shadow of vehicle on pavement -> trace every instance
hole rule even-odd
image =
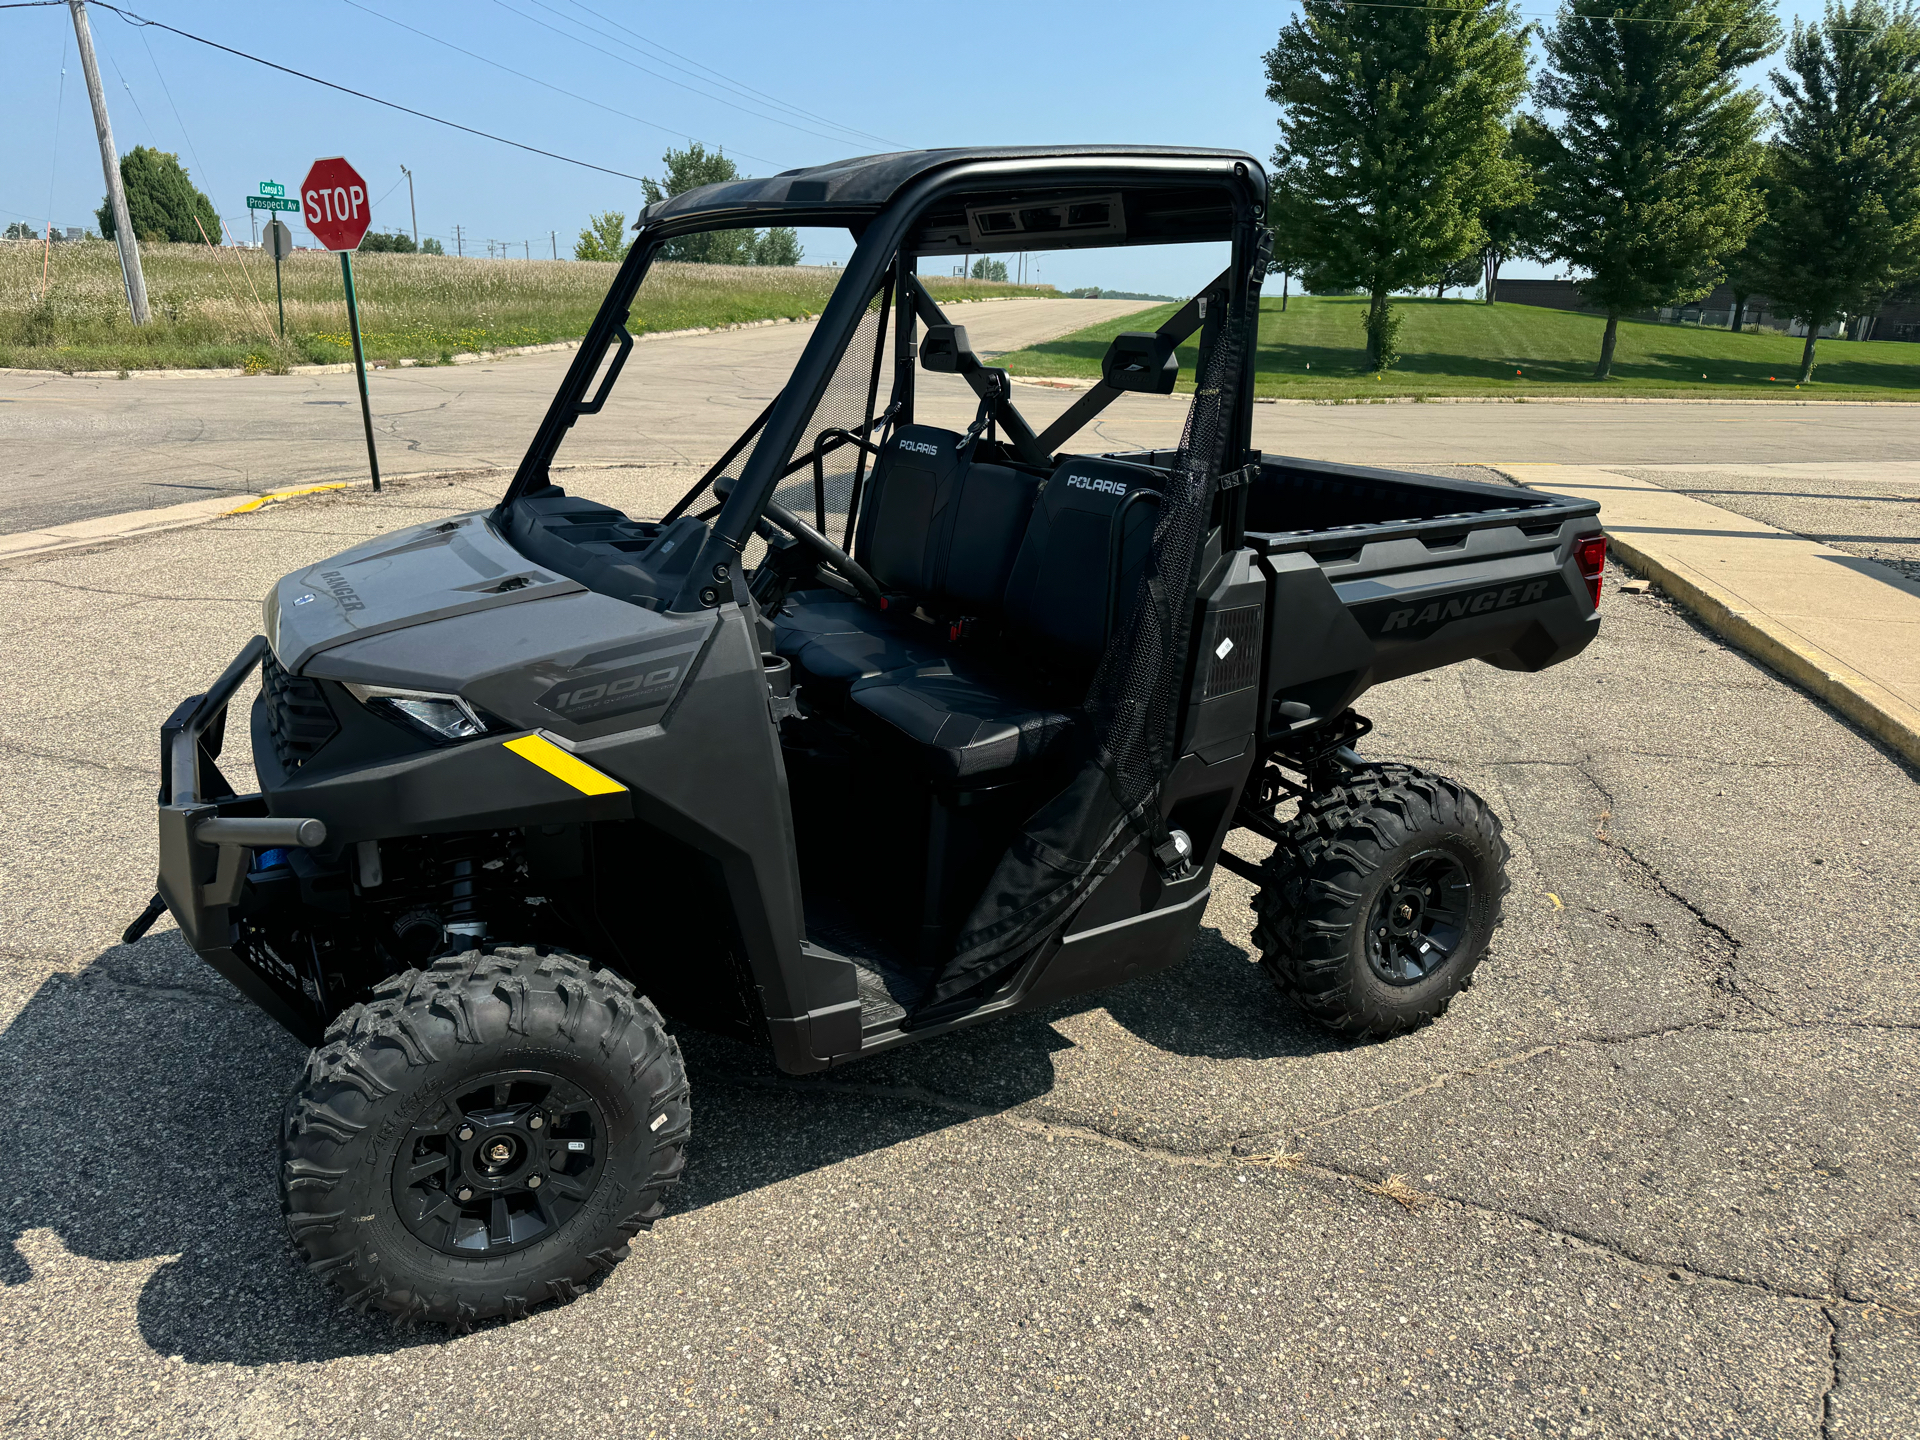
[[[306,1057],[303,1049],[206,968],[172,931],[131,946],[113,946],[80,972],[52,975],[0,1035],[0,1073],[14,1079],[17,1123],[0,1164],[7,1211],[0,1233],[0,1286],[24,1285],[33,1273],[16,1242],[28,1231],[48,1229],[71,1254],[114,1264],[161,1258],[137,1305],[142,1338],[156,1351],[192,1362],[249,1365],[387,1353],[441,1340],[438,1328],[406,1333],[379,1317],[358,1317],[300,1265],[281,1225],[276,1181],[280,1111]],[[1054,1054],[1069,1047],[1051,1022],[1098,1005],[1153,1047],[1208,1058],[1308,1055],[1338,1043],[1306,1026],[1237,948],[1206,930],[1185,965],[1109,992],[920,1043],[817,1078],[782,1076],[766,1051],[677,1026],[697,1101],[688,1175],[668,1218],[1046,1095],[1055,1086]]]

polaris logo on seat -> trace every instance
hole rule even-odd
[[[929,442],[913,441],[902,439],[897,442],[899,450],[926,455],[932,457],[937,457],[940,452],[937,446]]]
[[[1069,475],[1066,479],[1066,484],[1071,488],[1079,488],[1117,496],[1126,494],[1128,487],[1121,483],[1113,480],[1076,475]]]
[[[1564,579],[1559,574],[1549,577],[1499,586],[1472,589],[1410,605],[1396,600],[1377,601],[1354,609],[1364,627],[1379,637],[1411,640],[1425,638],[1452,621],[1489,615],[1562,597],[1569,593]]]

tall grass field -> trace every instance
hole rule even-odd
[[[1514,398],[1537,396],[1916,400],[1921,394],[1921,347],[1911,342],[1820,340],[1813,384],[1796,389],[1803,341],[1771,331],[1738,333],[1656,322],[1622,321],[1610,380],[1593,380],[1605,320],[1594,315],[1464,299],[1397,298],[1402,358],[1394,368],[1378,375],[1365,366],[1363,326],[1366,296],[1292,297],[1284,313],[1279,298],[1262,299],[1256,377],[1258,396],[1330,400],[1362,398],[1480,396]],[[1172,304],[1111,321],[993,360],[1016,375],[1098,377],[1100,358],[1116,332],[1152,330],[1176,311]],[[1181,347],[1181,389],[1192,389],[1196,346]]]
[[[34,242],[0,242],[0,367],[64,370],[242,367],[259,370],[350,360],[351,351],[340,263],[332,252],[298,251],[282,265],[287,339],[280,340],[273,262],[263,251],[174,244],[141,247],[152,321],[137,327],[129,319],[116,247],[97,239],[44,247]],[[487,260],[412,254],[370,253],[356,256],[353,264],[365,352],[373,361],[449,362],[455,354],[579,338],[590,323],[617,270],[613,263],[540,260]],[[818,315],[842,272],[826,267],[743,267],[662,263],[651,268],[629,323],[635,333]],[[927,277],[924,284],[940,300],[1057,293],[1050,287],[1028,287],[947,277]]]

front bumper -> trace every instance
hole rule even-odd
[[[218,769],[231,699],[258,665],[268,645],[264,637],[254,636],[206,693],[183,700],[161,728],[161,781],[158,805],[159,857],[158,894],[194,951],[252,1001],[307,1044],[317,1044],[325,1023],[307,997],[249,964],[236,950],[237,933],[231,911],[239,900],[255,848],[321,845],[325,840],[325,827],[315,819],[269,817],[265,799],[259,794],[237,795]]]

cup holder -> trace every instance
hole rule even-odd
[[[777,698],[791,697],[793,690],[793,674],[791,660],[775,654],[763,652],[761,656],[766,681],[771,695]]]

